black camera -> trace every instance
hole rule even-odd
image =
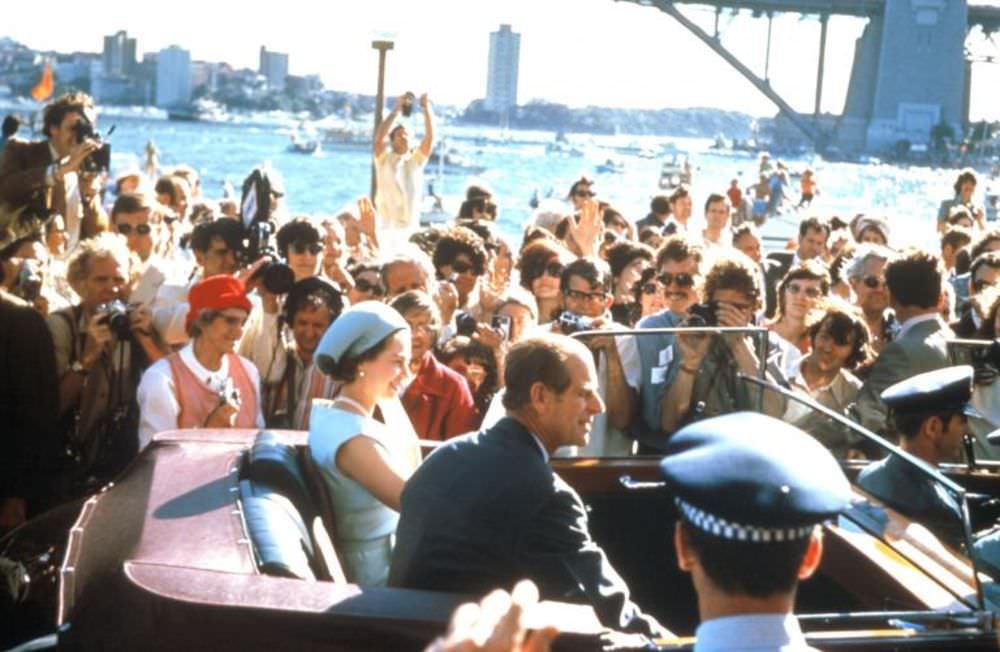
[[[507,315],[498,314],[493,316],[491,323],[491,327],[502,332],[503,341],[509,341],[511,328],[511,317]]]
[[[401,113],[404,117],[408,117],[411,115],[413,107],[416,97],[414,93],[408,91],[404,96],[403,102],[401,108]]]
[[[693,327],[713,327],[718,325],[717,311],[718,309],[718,303],[714,301],[695,304],[688,309],[689,316],[686,322],[687,325]]]
[[[245,265],[250,265],[265,257],[270,260],[260,267],[250,280],[261,279],[264,289],[273,294],[287,294],[295,283],[294,273],[290,267],[282,262],[275,248],[271,245],[270,240],[275,231],[274,225],[268,221],[257,221],[245,228],[243,245],[238,254],[239,261]]]
[[[117,339],[122,340],[128,339],[131,335],[131,327],[128,306],[123,302],[119,300],[115,300],[97,306],[97,313],[103,316],[100,322],[108,325],[111,331]]]
[[[241,219],[244,229],[242,245],[237,256],[242,265],[251,265],[266,256],[270,262],[264,263],[250,279],[254,280],[260,278],[265,289],[273,294],[286,294],[294,284],[294,274],[290,267],[282,263],[277,251],[271,244],[270,239],[276,230],[270,219],[272,195],[272,181],[266,168],[255,168],[243,182],[241,203],[242,209]]]
[[[578,332],[591,330],[593,322],[591,318],[579,315],[570,311],[563,311],[557,318],[558,324],[561,331],[564,335],[571,335]]]
[[[104,142],[94,128],[93,124],[84,116],[76,123],[73,128],[77,142],[81,143],[88,139],[93,139],[102,144],[83,161],[81,168],[82,172],[97,173],[106,172],[110,169],[111,151],[110,143]],[[109,134],[115,129],[112,127]]]
[[[24,259],[22,263],[14,291],[16,295],[29,302],[32,302],[40,296],[43,279],[37,261],[30,259]]]
[[[456,330],[457,335],[461,335],[470,337],[476,333],[478,323],[476,318],[471,314],[460,310],[455,316]]]

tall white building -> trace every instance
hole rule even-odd
[[[490,34],[490,43],[486,97],[484,105],[487,110],[503,113],[517,106],[517,96],[520,38],[520,34],[513,32],[509,24],[501,24],[499,30]]]
[[[181,106],[187,104],[191,101],[192,87],[192,73],[190,53],[177,46],[171,46],[160,51],[158,56],[156,80],[156,105],[162,107]]]
[[[259,60],[259,73],[266,78],[270,89],[279,91],[284,90],[287,76],[288,78],[289,59],[288,54],[271,51],[268,51],[265,46],[261,46]]]

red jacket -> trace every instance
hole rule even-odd
[[[439,362],[429,350],[424,356],[418,372],[402,397],[402,403],[418,436],[422,439],[442,441],[479,429],[480,418],[476,411],[470,388],[465,378]]]

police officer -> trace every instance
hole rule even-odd
[[[881,397],[889,411],[899,438],[900,448],[930,465],[958,458],[968,431],[967,417],[979,415],[968,403],[973,392],[973,367],[965,365],[945,368],[920,374],[893,385],[882,392]],[[882,502],[926,526],[940,536],[955,541],[961,538],[960,519],[961,510],[954,498],[941,486],[911,463],[891,454],[861,470],[857,484]]]
[[[671,438],[661,469],[675,497],[680,517],[674,534],[679,567],[690,573],[698,596],[701,623],[696,632],[695,651],[748,649],[797,651],[810,649],[792,612],[798,582],[811,576],[818,566],[822,554],[821,523],[849,506],[850,486],[834,457],[816,440],[794,426],[758,413],[740,412],[696,422],[680,430]]]

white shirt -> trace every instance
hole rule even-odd
[[[377,214],[380,219],[379,228],[390,230],[414,230],[419,224],[420,203],[422,194],[423,170],[427,158],[418,148],[399,155],[388,146],[375,160],[377,187],[375,203]]]
[[[792,614],[756,614],[724,617],[702,622],[697,629],[694,652],[765,652],[769,651],[792,652],[815,650],[808,646],[802,633],[797,619]]]
[[[936,311],[935,312],[912,317],[903,322],[896,337],[898,339],[915,326],[921,323],[936,320],[940,317]]]
[[[129,303],[137,303],[149,307],[154,303],[159,289],[163,284],[166,278],[166,263],[156,255],[151,255],[143,264],[139,279],[129,295]]]
[[[79,180],[76,172],[64,172],[63,177],[63,184],[65,192],[65,212],[64,219],[67,235],[66,251],[60,257],[66,262],[79,243],[82,220],[82,201],[79,190]],[[51,186],[55,184],[55,170],[59,163],[64,157],[60,157],[50,140],[48,146],[52,162],[46,172],[45,181],[46,185]]]
[[[147,369],[143,374],[137,390],[137,401],[140,410],[139,443],[140,450],[149,444],[155,434],[163,431],[177,429],[177,418],[180,411],[180,405],[176,394],[172,370],[168,358],[162,358]],[[193,351],[193,344],[189,344],[179,351],[181,360],[195,376],[213,391],[222,391],[229,376],[229,356],[223,356],[220,368],[214,371],[205,368],[196,358]],[[248,360],[244,359],[244,367],[254,387],[257,398],[256,426],[261,428],[265,427],[260,397],[260,377],[257,368]]]

